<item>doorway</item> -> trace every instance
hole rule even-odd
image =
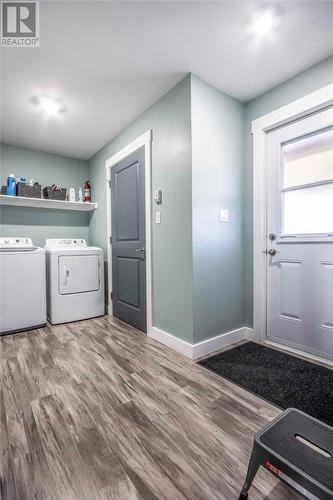
[[[109,314],[110,314],[146,333],[152,327],[151,265],[151,131],[148,131],[115,155],[107,160],[106,164],[107,176],[107,220],[108,242],[108,264]]]
[[[299,352],[306,356],[333,361],[333,106],[333,86],[329,86],[253,122],[254,142],[254,336],[261,341],[275,344],[285,349]]]
[[[312,354],[333,359],[333,109],[329,108],[268,133],[267,210],[267,233],[268,237],[267,268],[267,339]]]
[[[139,329],[146,332],[146,267],[145,254],[146,250],[145,211],[145,167],[144,148],[141,148],[125,158],[112,168],[111,173],[111,220],[112,242],[112,291],[113,315]]]

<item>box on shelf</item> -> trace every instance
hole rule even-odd
[[[65,188],[55,188],[51,186],[46,186],[43,190],[43,195],[45,199],[56,200],[60,200],[65,201],[66,199],[66,195],[67,189]]]
[[[16,195],[21,197],[38,198],[42,198],[42,188],[41,184],[39,184],[29,185],[24,182],[18,182],[16,185]]]

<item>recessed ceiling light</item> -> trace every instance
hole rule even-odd
[[[66,110],[65,106],[62,100],[56,97],[45,95],[38,96],[34,96],[32,99],[32,103],[40,108],[45,114],[50,115],[56,115],[65,112]]]
[[[259,8],[251,14],[247,21],[246,32],[247,30],[248,35],[256,39],[261,38],[267,38],[273,34],[277,30],[281,23],[281,12],[278,8],[271,6],[267,6],[265,7],[261,7]]]

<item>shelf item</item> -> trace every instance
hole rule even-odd
[[[33,198],[14,196],[0,195],[0,205],[15,206],[27,207],[45,209],[75,210],[82,211],[93,211],[97,209],[97,203],[87,202],[74,202],[57,200],[53,200],[38,198]]]
[[[16,185],[16,195],[20,197],[39,198],[41,198],[42,192],[42,186],[39,184],[30,185],[25,182],[18,181]]]
[[[54,185],[52,186],[45,186],[43,189],[43,195],[44,199],[65,201],[66,199],[67,188],[60,188]]]

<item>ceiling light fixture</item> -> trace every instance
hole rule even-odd
[[[57,114],[65,112],[66,110],[65,106],[62,100],[56,97],[45,95],[35,96],[32,99],[32,103],[40,108],[45,114],[50,115],[56,116]]]
[[[267,38],[273,34],[279,27],[281,23],[281,13],[279,9],[275,7],[271,6],[265,6],[267,7],[262,7],[253,12],[248,18],[247,23],[246,30],[249,36],[258,39]]]

